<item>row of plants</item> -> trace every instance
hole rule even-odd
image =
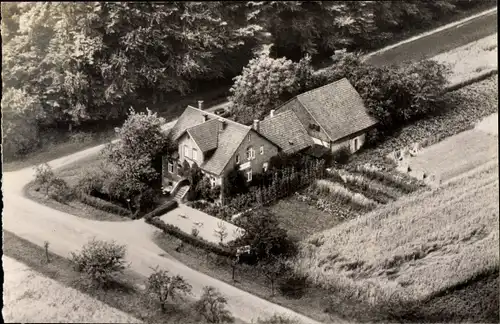
[[[344,220],[350,219],[358,215],[360,213],[351,206],[352,205],[346,204],[341,204],[337,203],[315,193],[311,188],[308,188],[301,193],[296,191],[295,198],[300,201],[305,203],[331,215],[337,218]]]
[[[397,196],[394,195],[383,189],[380,184],[373,180],[371,180],[360,174],[354,174],[342,169],[334,168],[330,168],[328,171],[328,179],[344,185],[347,188],[352,191],[361,193],[368,198],[378,203],[383,204],[387,204],[388,202],[396,200]]]
[[[311,190],[317,194],[321,196],[325,197],[332,202],[336,203],[340,203],[349,204],[356,210],[364,211],[368,211],[376,208],[377,204],[376,202],[366,197],[362,194],[354,192],[337,183],[327,180],[323,179],[319,179],[314,182],[311,186]]]
[[[353,167],[353,170],[362,174],[370,179],[379,181],[385,185],[389,186],[394,187],[406,194],[414,192],[421,188],[424,185],[408,176],[406,177],[402,174],[396,174],[393,172],[383,171],[379,168],[373,165],[369,164],[365,164],[363,165],[358,165]]]

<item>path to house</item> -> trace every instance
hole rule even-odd
[[[52,251],[62,256],[68,256],[69,252],[78,249],[92,237],[109,240],[113,239],[128,246],[128,258],[132,263],[132,268],[139,273],[148,276],[151,272],[150,266],[158,265],[175,273],[182,274],[193,286],[194,293],[199,294],[203,285],[213,285],[228,297],[230,309],[236,317],[248,322],[258,316],[268,316],[276,312],[299,317],[300,323],[315,323],[310,319],[306,318],[280,306],[271,303],[191,269],[170,257],[159,257],[164,252],[149,239],[155,229],[141,220],[121,223],[92,221],[64,213],[39,204],[24,197],[22,188],[33,179],[33,169],[27,168],[18,171],[3,173],[3,188],[4,201],[3,228],[42,247],[45,240],[49,240]],[[425,51],[432,46],[436,54],[451,48],[456,47],[496,32],[496,10],[494,16],[490,13],[444,31],[439,31],[403,45],[381,53],[378,57],[387,57],[387,61],[397,62],[397,57],[404,56],[410,59],[415,48]],[[49,162],[53,168],[58,168],[100,151],[104,144]],[[394,55],[395,51],[405,52],[399,56]],[[466,39],[462,44],[457,39]],[[338,319],[333,322],[343,322]],[[168,124],[173,125],[174,121]]]

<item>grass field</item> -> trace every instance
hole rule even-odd
[[[88,295],[82,293],[75,289],[63,285],[52,279],[42,276],[23,264],[9,257],[2,256],[4,275],[3,298],[4,307],[2,311],[4,322],[31,322],[35,319],[39,322],[86,322],[117,323],[115,322],[139,323],[140,321],[134,317],[92,298]]]
[[[498,38],[496,33],[479,40],[433,57],[433,60],[448,65],[451,70],[451,74],[448,79],[451,84],[454,84],[477,76],[482,73],[498,68]]]
[[[190,303],[169,303],[166,313],[161,313],[159,306],[144,298],[142,288],[146,278],[128,270],[119,279],[112,288],[106,290],[86,288],[80,284],[81,275],[75,271],[71,262],[67,259],[50,252],[50,263],[46,262],[44,249],[7,231],[3,231],[4,244],[3,254],[24,264],[38,273],[56,282],[67,289],[71,288],[98,301],[94,306],[90,305],[86,310],[90,314],[104,310],[103,304],[107,305],[129,315],[129,318],[135,318],[147,323],[163,323],[167,324],[194,323],[205,323],[193,310]],[[47,293],[48,289],[44,284],[44,298],[51,301],[56,301],[56,296],[63,293],[64,289],[57,290],[48,298]],[[30,318],[26,317],[23,320],[43,322],[39,316],[34,315]],[[80,319],[75,319],[80,313],[74,315],[73,322],[91,322],[90,318]],[[76,304],[68,302],[62,310],[57,310],[57,315],[61,315],[64,310],[68,311],[67,306]],[[50,318],[47,322],[62,321],[62,318]],[[127,322],[117,317],[111,320],[115,322]],[[109,318],[102,318],[102,321],[110,321]],[[243,324],[238,319],[235,324]],[[23,309],[21,312],[29,313]],[[16,318],[15,321],[23,321]]]
[[[499,238],[498,219],[498,163],[488,168],[434,191],[408,196],[354,220],[313,236],[303,243],[295,268],[298,273],[308,275],[313,282],[336,291],[340,291],[347,296],[352,292],[359,300],[375,305],[401,304],[407,302],[424,301],[457,285],[463,284],[480,275],[497,271],[499,262],[498,249]]]
[[[385,158],[389,153],[417,142],[432,140],[434,143],[440,140],[473,128],[475,124],[483,118],[498,112],[498,76],[496,75],[485,80],[470,85],[448,94],[455,97],[454,102],[446,109],[433,116],[417,121],[405,126],[394,134],[383,141],[374,148],[369,148],[359,152],[351,157],[350,164],[363,164],[367,162],[387,166]]]
[[[473,129],[447,138],[441,142],[425,148],[417,156],[409,158],[408,162],[412,172],[422,171],[429,175],[436,177],[436,180],[445,182],[450,179],[486,163],[498,159],[498,136],[492,135],[479,130]]]

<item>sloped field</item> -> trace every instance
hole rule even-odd
[[[438,189],[404,197],[358,218],[311,237],[302,244],[300,255],[296,263],[296,272],[306,275],[317,284],[374,305],[383,305],[392,302],[400,303],[425,300],[446,289],[468,281],[477,276],[498,269],[499,259],[498,251],[499,235],[498,221],[499,211],[498,203],[499,199],[498,162],[491,166]]]

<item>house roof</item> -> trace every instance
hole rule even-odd
[[[215,133],[217,141],[215,150],[207,154],[203,164],[199,166],[204,170],[213,174],[220,175],[234,155],[241,143],[246,137],[251,130],[251,126],[246,126],[228,119],[219,116],[190,106],[188,106],[179,118],[177,122],[171,130],[170,133],[174,139],[178,139],[186,132],[194,139],[201,150],[214,146],[214,134],[209,134],[209,139],[201,138],[206,134],[215,129],[214,125],[218,125],[217,132]],[[207,121],[204,121],[203,115],[207,115]]]
[[[260,122],[259,131],[262,135],[278,145],[285,153],[294,153],[302,150],[314,144],[313,141],[296,115],[292,110],[288,110],[263,120]]]
[[[344,78],[337,81],[301,94],[296,97],[299,102],[325,131],[331,141],[335,141],[352,134],[370,127],[376,124],[377,120],[373,117],[369,115],[359,94],[347,79]]]
[[[219,130],[221,126],[221,122],[216,119],[212,119],[198,125],[191,127],[186,130],[198,146],[203,153],[208,152],[217,148],[218,144],[218,138]]]

